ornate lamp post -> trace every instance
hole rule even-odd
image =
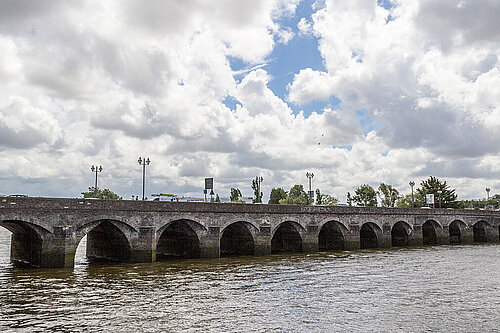
[[[102,172],[103,169],[102,166],[96,166],[92,165],[91,167],[91,171],[94,172],[95,172],[95,187],[97,190],[98,182],[98,172]]]
[[[309,184],[309,188],[308,195],[311,200],[312,200],[314,196],[314,192],[312,190],[312,179],[314,176],[314,174],[312,173],[307,172],[306,175],[306,176],[308,179]]]
[[[145,167],[150,164],[150,162],[149,158],[142,159],[144,158],[139,157],[138,161],[139,165],[143,166],[143,180],[142,185],[143,183],[142,190],[142,200],[146,199],[145,198]]]
[[[415,182],[414,181],[410,181],[409,184],[411,188],[411,196],[412,208],[414,208],[414,195],[413,188],[415,184]]]
[[[486,205],[488,209],[489,206],[489,198],[490,188],[487,188],[485,189],[487,193],[487,203]]]

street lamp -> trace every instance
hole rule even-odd
[[[490,188],[487,188],[485,189],[487,193],[487,206],[489,206],[489,198]]]
[[[314,192],[312,190],[312,179],[314,176],[314,174],[312,173],[307,172],[306,175],[307,179],[308,177],[309,185],[309,190],[308,194],[310,199],[312,200],[314,196]]]
[[[415,182],[414,181],[410,181],[409,184],[411,188],[411,196],[412,208],[414,208],[414,195],[413,188],[415,184]]]
[[[439,208],[441,208],[441,194],[443,193],[442,190],[438,190],[437,193],[438,194]]]
[[[145,195],[145,167],[150,164],[150,162],[149,158],[144,159],[140,157],[139,157],[138,161],[139,165],[143,166],[143,178],[142,195],[142,200],[146,199],[145,198],[144,193]]]
[[[92,165],[91,167],[91,171],[94,172],[95,172],[95,187],[97,190],[98,182],[98,172],[102,172],[103,169],[102,166],[96,166]]]

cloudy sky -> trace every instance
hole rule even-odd
[[[98,184],[128,198],[141,193],[141,168],[136,160],[141,156],[152,159],[147,171],[147,194],[162,192],[202,196],[203,178],[214,176],[216,192],[228,197],[230,187],[239,187],[245,195],[252,195],[251,177],[262,176],[265,198],[273,186],[288,189],[295,184],[307,184],[306,171],[314,172],[313,187],[338,197],[345,203],[346,193],[365,183],[375,186],[384,181],[408,194],[410,179],[417,183],[431,175],[446,179],[462,198],[484,198],[486,186],[500,194],[500,2],[496,0],[288,0],[250,1],[246,0],[124,1],[40,1],[2,0],[0,9],[0,194],[24,193],[30,195],[76,197],[94,183],[91,164],[104,166]]]

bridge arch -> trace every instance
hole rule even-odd
[[[391,231],[391,242],[393,247],[402,247],[409,246],[409,237],[412,231],[411,227],[407,222],[403,221],[398,221],[392,226]]]
[[[474,243],[480,243],[487,242],[488,240],[488,231],[491,226],[488,222],[482,220],[477,222],[473,225],[473,233]]]
[[[438,243],[438,236],[441,232],[442,228],[440,224],[437,222],[433,220],[427,220],[422,226],[422,230],[423,244],[426,245],[437,245]]]
[[[449,234],[450,244],[461,244],[463,241],[463,237],[464,231],[467,227],[466,223],[460,220],[453,220],[449,225]]]
[[[75,252],[84,237],[86,236],[86,257],[90,263],[114,263],[130,262],[132,258],[132,252],[130,242],[132,235],[137,234],[137,230],[123,221],[105,218],[106,219],[92,220],[80,225],[76,230],[76,241]]]
[[[258,229],[251,223],[244,221],[238,221],[225,226],[221,232],[220,245],[220,257],[247,255],[255,255],[255,247],[254,236]]]
[[[360,233],[360,248],[363,249],[374,248],[378,248],[379,244],[378,240],[381,236],[382,232],[381,228],[375,223],[371,222],[366,222],[361,226]]]
[[[50,232],[44,228],[29,222],[21,220],[11,219],[13,220],[6,220],[0,221],[0,227],[3,227],[12,233],[11,236],[11,242],[10,261],[16,266],[23,266],[40,267],[42,264],[42,251],[43,237],[48,234],[50,234]]]
[[[271,253],[287,253],[302,252],[302,238],[301,234],[305,231],[303,227],[298,223],[293,221],[287,221],[280,223],[275,229],[271,241]]]
[[[199,234],[206,232],[205,227],[195,221],[186,219],[181,219],[177,220],[174,220],[161,227],[157,232],[156,259],[158,261],[163,261],[173,259],[178,259],[201,258],[201,245],[199,237]]]
[[[331,220],[327,222],[322,225],[320,231],[318,235],[318,247],[320,251],[345,250],[345,234],[349,231],[343,224],[338,221]]]

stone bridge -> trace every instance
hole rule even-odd
[[[41,267],[73,267],[76,249],[83,237],[87,236],[87,256],[90,261],[149,262],[179,258],[217,258],[221,256],[254,255],[265,255],[273,253],[343,250],[448,244],[464,244],[484,242],[499,242],[500,212],[469,210],[435,209],[404,209],[369,207],[341,207],[252,204],[231,204],[109,200],[44,198],[9,198],[0,199],[0,225],[12,232],[11,255],[12,262]]]

